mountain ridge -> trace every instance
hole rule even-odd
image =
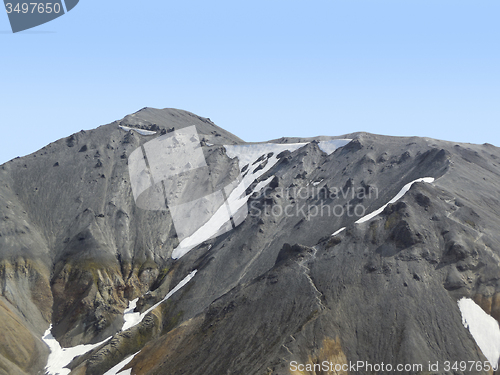
[[[462,144],[419,137],[389,137],[360,132],[335,137],[293,138],[247,143],[204,118],[182,110],[146,108],[94,130],[82,131],[55,142],[30,155],[4,163],[0,169],[0,287],[0,311],[4,332],[22,331],[22,335],[7,334],[0,349],[0,374],[44,373],[49,350],[41,338],[51,322],[53,335],[63,347],[99,343],[113,334],[113,339],[72,362],[73,374],[102,374],[129,356],[140,351],[128,365],[135,373],[162,374],[166,362],[170,373],[219,374],[223,373],[290,374],[289,361],[353,360],[421,362],[467,358],[485,360],[468,330],[462,324],[456,300],[469,296],[498,321],[500,317],[500,267],[498,225],[499,148],[491,145]],[[248,176],[257,176],[248,193],[249,217],[232,231],[205,241],[176,261],[170,257],[179,240],[168,212],[141,210],[134,203],[127,163],[131,153],[149,141],[195,124],[211,174],[222,181],[240,167],[221,145],[243,145],[307,143],[278,155],[263,155],[248,165]],[[137,297],[137,311],[144,311],[159,302],[194,269],[198,271],[191,281],[148,314],[140,324],[120,334],[128,304]],[[367,215],[390,201],[406,184],[422,177],[434,177],[434,183],[417,182],[399,201],[388,205],[380,215],[365,223],[355,224],[358,217],[349,207],[363,206]],[[345,215],[322,217],[300,207],[342,207]],[[329,154],[321,150],[317,142],[349,138],[353,140]],[[295,212],[291,217],[272,214],[279,207]],[[264,190],[253,191],[259,182],[270,181]],[[156,134],[143,135],[132,129],[142,129]],[[344,226],[344,232],[330,236]]]

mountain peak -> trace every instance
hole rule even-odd
[[[195,125],[198,133],[206,138],[209,142],[217,144],[225,143],[230,144],[244,143],[243,140],[218,126],[208,118],[200,116],[188,111],[172,108],[167,108],[161,109],[149,107],[145,107],[134,113],[126,116],[123,119],[116,121],[119,125],[129,127],[136,128],[148,129],[152,127],[160,130],[177,130],[188,126]]]

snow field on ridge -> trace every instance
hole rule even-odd
[[[118,127],[126,131],[131,131],[131,130],[135,131],[140,134],[143,135],[147,136],[148,135],[153,135],[157,133],[156,131],[151,131],[137,128],[133,128],[119,125],[121,126]]]
[[[280,144],[265,143],[261,144],[237,145],[225,145],[226,155],[232,159],[238,157],[240,172],[247,164],[249,169],[237,186],[230,194],[227,200],[227,204],[231,207],[232,211],[235,212],[246,204],[251,195],[255,192],[259,191],[263,188],[272,180],[272,176],[265,180],[258,183],[248,195],[245,194],[246,189],[257,179],[272,168],[278,161],[277,155],[286,150],[292,152],[306,145],[306,143]],[[219,230],[227,221],[227,210],[226,205],[222,205],[206,223],[190,236],[182,240],[172,253],[172,258],[177,260],[201,243],[215,236]],[[350,139],[342,139],[338,140],[326,141],[319,142],[318,146],[323,152],[331,153],[336,149],[345,145],[351,141]],[[260,164],[252,165],[258,158],[269,154],[273,152],[273,155],[267,159],[267,163],[263,168],[256,171]]]

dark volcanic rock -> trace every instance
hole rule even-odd
[[[254,193],[248,202],[249,217],[233,230],[204,242],[176,261],[170,256],[179,243],[170,211],[146,211],[134,204],[127,159],[136,148],[157,137],[194,124],[203,140],[202,148],[215,188],[226,186],[239,175],[238,159],[230,159],[222,145],[245,144],[240,139],[215,125],[211,120],[182,110],[145,108],[119,121],[57,141],[32,155],[10,161],[0,168],[0,374],[42,374],[50,350],[40,339],[49,325],[63,347],[108,341],[70,363],[72,374],[100,375],[128,357],[139,352],[127,366],[135,374],[291,374],[290,361],[312,365],[328,361],[340,364],[358,361],[394,364],[486,360],[463,323],[456,301],[468,296],[496,320],[500,319],[500,217],[498,149],[490,145],[458,144],[423,138],[387,137],[365,133],[313,138],[280,138],[277,143],[307,142],[298,150],[259,154],[243,169],[246,175],[267,170],[245,190],[249,195],[258,184],[267,180],[267,189]],[[122,333],[123,313],[130,300],[138,298],[136,312],[143,312],[161,300],[195,268],[197,273],[189,283],[147,314],[140,324]],[[423,177],[434,177],[434,183],[416,182],[404,196],[367,222],[355,223],[361,217],[386,205],[406,184]],[[343,138],[354,140],[328,155],[320,149],[319,141]],[[123,130],[119,126],[157,132],[151,136]],[[276,156],[279,161],[268,169]]]

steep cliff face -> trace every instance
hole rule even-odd
[[[181,110],[147,108],[116,122],[57,141],[35,153],[0,166],[0,323],[3,333],[0,345],[0,374],[43,374],[50,351],[48,371],[54,373],[58,357],[72,374],[113,374],[130,368],[132,374],[278,374],[321,373],[293,367],[290,363],[316,365],[323,363],[346,364],[358,361],[397,364],[424,364],[421,373],[454,373],[444,369],[444,361],[486,361],[484,350],[463,324],[457,301],[464,297],[473,299],[490,317],[500,320],[499,149],[490,145],[459,144],[423,138],[388,137],[362,133],[312,139],[280,139],[270,143],[248,144],[203,118]],[[149,142],[195,124],[210,179],[218,186],[231,186],[248,212],[241,224],[214,237],[207,236],[190,248],[178,236],[173,210],[146,210],[137,205],[131,181],[129,155]],[[186,178],[195,195],[199,176],[194,174]],[[188,215],[194,223],[204,213],[195,209]],[[336,373],[373,373],[367,369],[341,370]],[[439,371],[429,372],[428,363],[442,363]],[[493,373],[479,369],[468,372],[457,369],[455,373]]]

